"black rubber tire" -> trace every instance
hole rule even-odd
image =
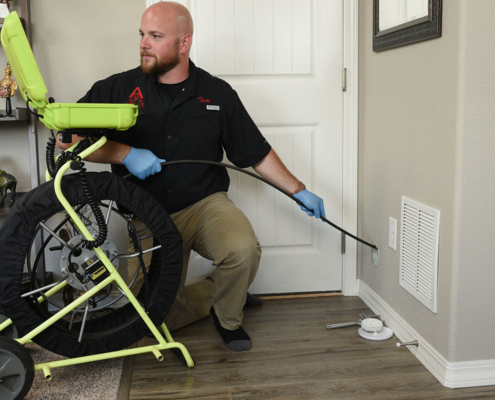
[[[112,200],[142,220],[154,235],[155,241],[161,245],[161,250],[154,252],[148,275],[150,299],[148,314],[154,325],[160,325],[169,311],[179,288],[182,270],[182,237],[164,209],[152,196],[136,185],[107,172],[100,173],[88,173],[88,180],[94,192],[97,201]],[[0,267],[0,303],[8,317],[12,319],[21,337],[33,330],[45,321],[31,301],[21,298],[21,284],[24,262],[33,235],[39,223],[63,209],[55,194],[52,180],[29,192],[17,201],[0,230],[0,246],[3,252]],[[147,325],[139,317],[135,322],[121,329],[95,339],[85,340],[81,342],[52,325],[33,338],[34,342],[55,353],[70,357],[75,357],[102,353],[124,349],[142,339],[149,331]],[[130,303],[110,314],[87,321],[85,332],[111,331],[114,327],[122,325],[137,313]],[[62,191],[71,205],[86,203],[82,186],[76,175],[67,175],[62,180]]]
[[[34,378],[34,364],[29,351],[12,338],[0,337],[0,398],[3,400],[14,400],[23,399],[29,391],[32,385]]]

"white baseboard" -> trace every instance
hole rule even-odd
[[[388,304],[362,281],[358,279],[358,296],[377,314],[381,315],[385,321],[387,326],[391,328],[399,339],[404,342],[418,340],[419,346],[408,346],[408,348],[418,359],[440,382],[443,385],[450,388],[456,388],[495,385],[495,360],[479,360],[464,362],[449,362],[392,309]],[[400,352],[404,349],[396,349]]]

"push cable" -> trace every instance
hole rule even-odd
[[[163,166],[167,166],[179,164],[204,164],[217,166],[232,169],[244,173],[257,179],[267,184],[289,197],[299,205],[303,207],[307,208],[304,204],[294,196],[272,183],[260,176],[256,174],[250,172],[238,167],[228,164],[210,161],[202,160],[179,160],[175,161],[168,161],[160,163]],[[344,234],[370,247],[373,249],[378,250],[377,246],[367,242],[348,232],[333,223],[327,219],[323,217],[319,218]],[[126,179],[132,176],[132,174],[128,174],[122,177],[122,178]]]

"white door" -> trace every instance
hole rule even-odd
[[[238,93],[250,115],[285,164],[309,189],[324,199],[327,218],[342,227],[343,192],[342,111],[342,23],[343,17],[342,0],[181,0],[190,9],[195,23],[195,32],[191,57],[198,66],[230,83]],[[341,253],[341,233],[326,224],[309,217],[290,199],[263,183],[241,173],[229,171],[231,178],[230,197],[244,212],[250,220],[264,250],[259,271],[250,291],[254,293],[279,293],[341,290],[343,261]],[[189,283],[211,269],[211,263],[197,255],[191,258]]]

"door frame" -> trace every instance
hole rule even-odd
[[[343,112],[343,204],[342,214],[343,229],[355,235],[357,234],[358,164],[358,85],[359,15],[359,0],[342,0],[343,8],[343,68],[347,68],[347,89],[342,92]],[[346,239],[346,251],[343,256],[342,293],[346,296],[357,296],[357,242],[352,239]],[[156,0],[146,0],[146,8],[159,1]]]
[[[343,93],[343,229],[357,236],[358,182],[358,101],[358,80],[359,26],[359,0],[343,0],[343,67],[347,70],[346,89]],[[343,274],[342,291],[345,296],[357,296],[357,242],[347,237],[346,244],[346,251],[343,257]]]

